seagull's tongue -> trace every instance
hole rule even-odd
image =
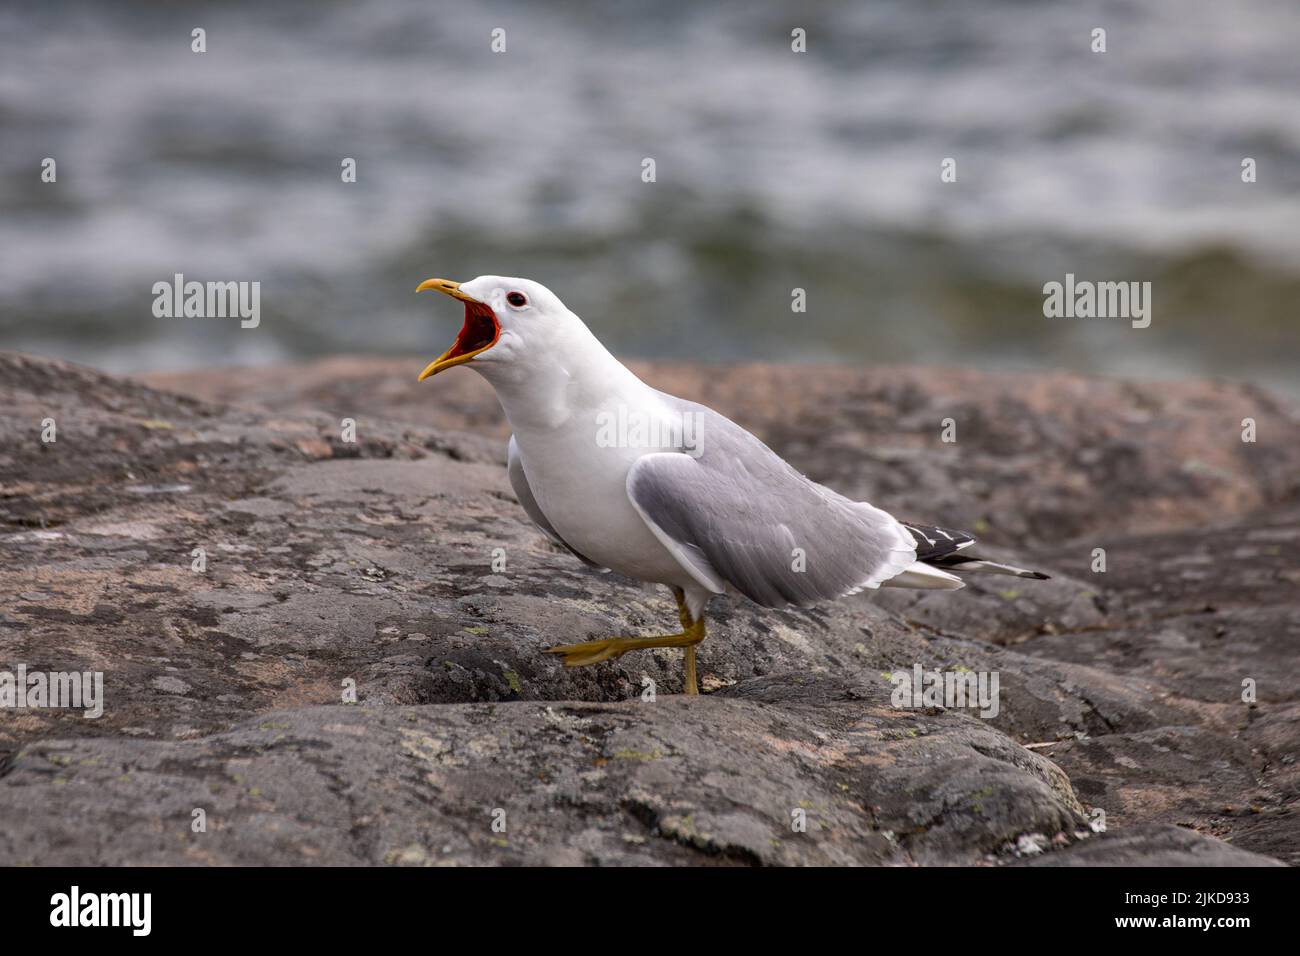
[[[466,301],[464,324],[457,336],[455,343],[447,356],[449,358],[474,352],[494,344],[500,333],[500,329],[493,311],[487,304]]]

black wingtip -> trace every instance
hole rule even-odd
[[[1028,574],[1028,577],[1039,580],[1049,580],[1050,576],[1046,574],[1041,572],[1033,571]]]

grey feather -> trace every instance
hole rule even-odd
[[[633,464],[626,481],[630,500],[652,530],[700,584],[717,593],[727,584],[756,602],[765,606],[807,605],[882,584],[915,562],[914,538],[891,516],[865,503],[854,502],[804,477],[749,432],[707,407],[659,393],[677,414],[696,416],[698,445],[689,455],[685,449],[644,455]]]
[[[507,455],[507,469],[510,482],[520,504],[533,522],[550,541],[566,549],[591,567],[600,567],[573,548],[558,534],[541,509],[528,483],[523,464],[515,438],[512,433],[508,444]]]
[[[963,573],[974,571],[994,573],[1041,580],[1048,580],[1050,576],[1041,572],[1004,563],[996,562],[976,556],[966,556],[950,554],[928,562],[934,566],[951,571]]]

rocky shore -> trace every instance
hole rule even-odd
[[[719,599],[699,660],[703,697],[680,696],[680,651],[633,654],[595,667],[565,671],[542,647],[623,633],[656,633],[674,622],[666,591],[588,569],[542,539],[514,500],[503,469],[506,426],[488,388],[467,369],[416,385],[420,361],[341,359],[300,366],[118,378],[59,362],[0,352],[0,671],[103,672],[104,710],[0,709],[0,864],[717,864],[1260,865],[1300,863],[1300,419],[1288,404],[1252,386],[1201,382],[1142,384],[1055,374],[997,376],[915,369],[638,365],[647,381],[730,414],[812,478],[910,519],[973,530],[994,554],[1052,573],[1049,582],[987,576],[958,593],[869,593],[809,611],[773,611]],[[969,709],[896,709],[889,675],[915,667],[998,673],[1001,706],[988,720]],[[1242,442],[1243,419],[1254,420],[1258,440]],[[953,420],[956,442],[941,441],[944,418]]]

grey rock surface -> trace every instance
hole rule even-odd
[[[918,370],[639,367],[648,381],[729,413],[814,478],[901,515],[971,529],[1001,554],[1053,573],[1045,583],[990,576],[957,593],[882,592],[800,612],[716,600],[700,661],[703,697],[680,697],[681,652],[665,649],[571,671],[540,651],[556,643],[668,629],[675,615],[666,591],[590,570],[546,542],[515,503],[503,470],[505,428],[485,386],[466,370],[417,387],[410,365],[366,359],[124,380],[56,362],[0,353],[0,669],[103,671],[106,700],[100,719],[56,709],[0,710],[0,863],[1146,864],[1299,861],[1296,518],[1300,513],[1300,426],[1293,411],[1255,388],[1203,383],[1140,385],[1067,376],[938,376]],[[999,674],[999,712],[894,708],[888,674],[916,666]],[[1257,419],[1260,441],[1241,443],[1240,420]],[[939,442],[942,418],[957,420],[958,442]],[[57,442],[40,441],[45,418],[57,422]],[[1107,572],[1091,571],[1096,547],[1106,549]],[[356,421],[356,443],[342,439],[342,418]],[[1255,681],[1255,702],[1242,702],[1242,680]],[[194,810],[204,810],[207,832],[193,833]]]

